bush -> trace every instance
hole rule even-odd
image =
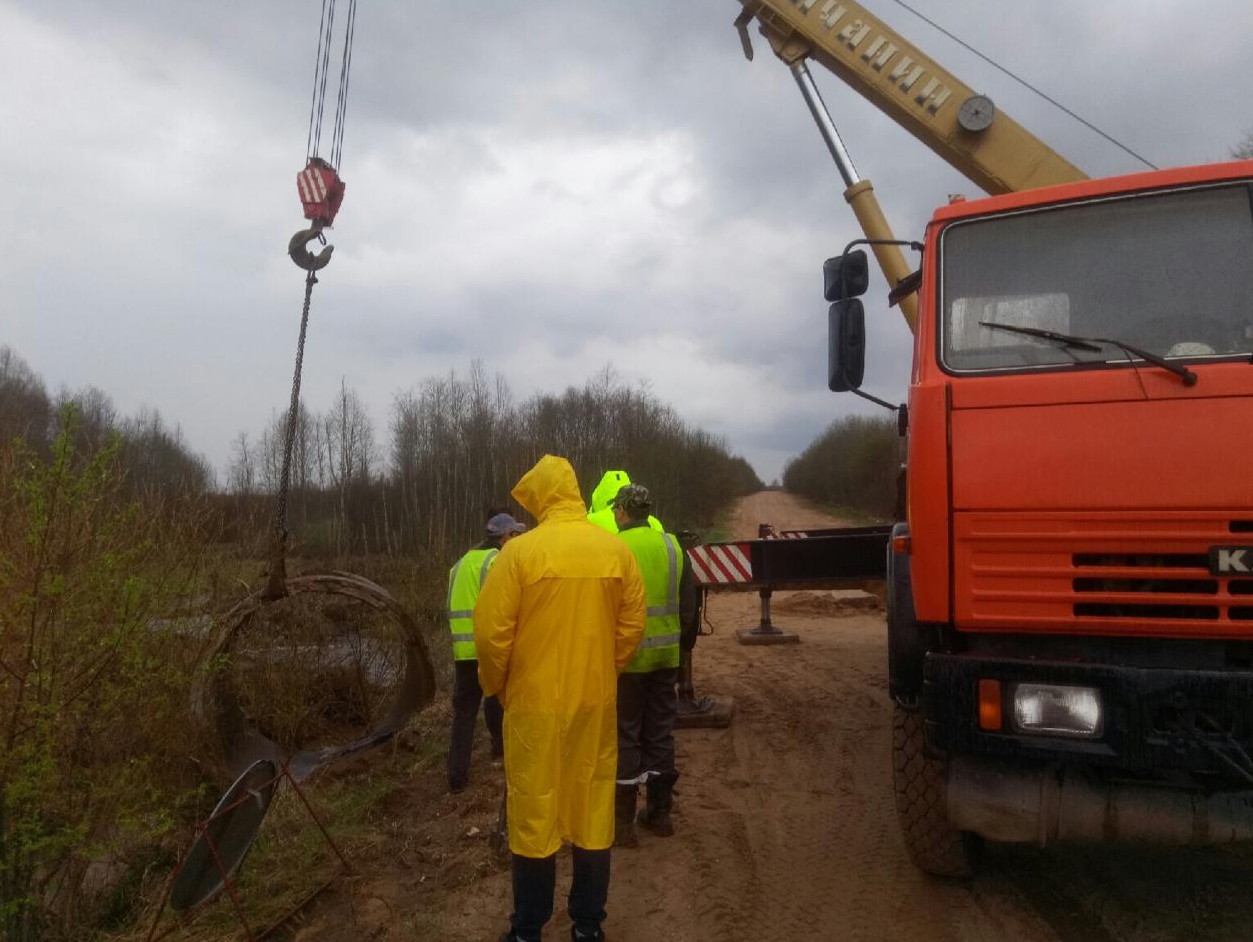
[[[120,437],[87,454],[75,450],[75,409],[65,407],[46,457],[18,441],[0,452],[0,926],[8,942],[42,939],[83,939],[111,903],[109,896],[138,856],[151,861],[153,848],[170,830],[180,806],[196,793],[197,776],[188,752],[186,692],[197,644],[187,641],[202,623],[187,616],[198,556],[200,510],[193,500],[130,497],[119,461]]]

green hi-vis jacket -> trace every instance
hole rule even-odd
[[[469,551],[450,569],[448,583],[447,612],[453,641],[453,657],[454,661],[478,660],[474,639],[473,612],[483,581],[499,553],[497,548],[476,548]]]
[[[614,510],[611,504],[622,487],[631,483],[629,476],[625,471],[619,470],[606,471],[593,493],[588,513],[588,520],[611,533],[619,532]],[[665,529],[656,517],[650,515],[648,519],[649,526],[656,531],[661,532]]]
[[[627,673],[641,673],[678,667],[680,658],[680,582],[685,559],[675,537],[667,533],[659,532],[640,522],[619,531],[619,536],[627,543],[639,566],[645,587],[647,602],[645,634],[626,669]]]

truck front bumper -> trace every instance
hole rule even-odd
[[[1253,671],[1150,668],[929,652],[925,662],[923,706],[928,747],[946,756],[946,808],[951,826],[999,841],[1049,843],[1056,841],[1116,842],[1135,841],[1200,844],[1253,841]],[[1026,733],[1014,728],[1012,701],[1015,685],[1023,683],[1086,687],[1099,691],[1103,715],[1100,735],[1087,739]],[[1006,700],[1002,730],[980,729],[978,696],[979,680],[998,680]]]
[[[1253,671],[1153,668],[932,652],[925,657],[923,698],[928,746],[949,756],[970,756],[1037,763],[1064,763],[1159,778],[1169,772],[1189,773],[1210,788],[1250,787],[1253,777]],[[1087,739],[1024,732],[1014,727],[1013,691],[1019,683],[1052,684],[1092,688],[1100,692],[1103,726],[1098,737]],[[978,681],[997,680],[1005,692],[1004,727],[998,730],[981,730],[978,720]]]

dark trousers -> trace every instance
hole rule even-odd
[[[647,772],[669,775],[675,772],[674,730],[677,702],[675,686],[678,676],[678,668],[667,668],[644,673],[622,673],[618,678],[617,703],[619,753],[617,777],[620,783],[636,779]]]
[[[447,773],[450,787],[464,787],[468,778],[474,734],[481,702],[492,745],[492,755],[498,757],[503,754],[503,741],[502,730],[503,710],[496,697],[484,697],[478,678],[478,660],[454,661],[453,715],[451,737],[447,760]]]
[[[514,912],[511,918],[512,930],[519,942],[540,942],[542,928],[552,916],[556,877],[556,854],[543,858],[531,858],[514,854],[512,858],[512,874],[514,898]],[[572,846],[573,878],[568,900],[568,912],[576,931],[584,938],[600,939],[600,925],[604,918],[610,875],[610,850],[587,850]]]

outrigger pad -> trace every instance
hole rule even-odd
[[[796,633],[782,629],[774,628],[767,631],[759,627],[750,629],[736,629],[736,637],[741,645],[770,645],[798,643],[800,639]]]
[[[675,724],[675,729],[690,728],[725,728],[730,725],[734,711],[734,699],[729,697],[713,697],[705,696],[696,701],[680,699]]]

